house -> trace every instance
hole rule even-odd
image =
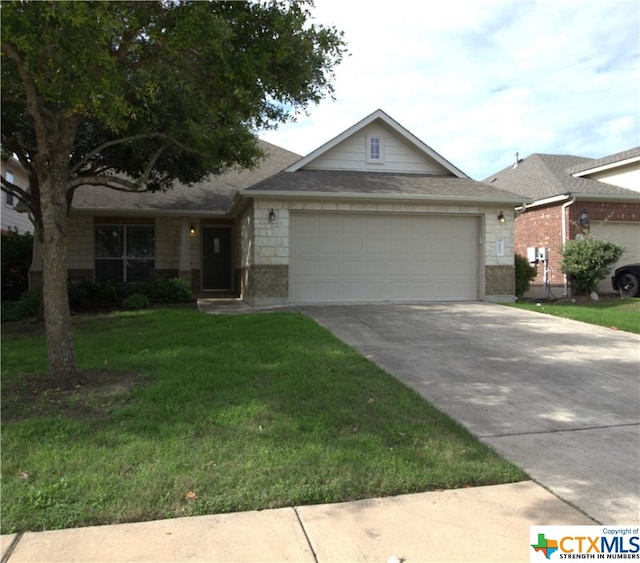
[[[22,234],[34,232],[34,227],[30,219],[28,214],[18,211],[18,199],[12,194],[6,192],[2,192],[2,202],[0,206],[1,228],[2,233],[7,233],[10,229]],[[10,156],[9,158],[0,160],[0,168],[2,177],[20,187],[26,188],[29,184],[28,174],[16,157]]]
[[[510,301],[514,299],[513,211],[522,198],[473,180],[379,109],[304,158],[264,142],[265,159],[257,169],[227,173],[192,187],[181,186],[164,193],[118,193],[86,186],[77,190],[71,213],[67,263],[70,279],[131,281],[156,276],[179,276],[189,280],[195,293],[234,295],[255,306],[287,303],[475,300]]]
[[[487,184],[534,201],[516,208],[515,229],[515,252],[524,256],[532,255],[532,249],[538,248],[537,276],[532,287],[533,297],[547,297],[547,289],[553,298],[571,294],[561,268],[561,252],[565,242],[590,232],[595,237],[624,245],[625,251],[617,265],[640,262],[640,147],[629,150],[599,159],[563,155],[533,154],[524,159],[517,159],[514,164],[484,180]],[[612,293],[610,279],[605,279],[597,289],[602,293]]]

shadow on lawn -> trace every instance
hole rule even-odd
[[[3,383],[1,395],[3,423],[17,422],[35,417],[50,416],[61,416],[84,421],[103,419],[116,409],[128,403],[132,398],[132,390],[148,385],[151,381],[142,375],[129,371],[123,371],[92,369],[80,373],[82,383],[71,390],[50,389],[48,376],[44,374],[27,374]]]

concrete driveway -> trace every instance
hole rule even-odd
[[[308,315],[469,429],[477,437],[529,473],[535,480],[603,525],[639,524],[640,520],[640,336],[488,303],[439,304],[314,305],[297,307],[302,313]]]

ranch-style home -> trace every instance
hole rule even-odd
[[[87,186],[77,190],[71,211],[67,266],[69,280],[112,280],[120,282],[179,276],[189,281],[195,294],[235,296],[254,306],[292,303],[418,301],[514,300],[514,250],[513,209],[523,198],[471,179],[381,110],[377,110],[304,158],[267,143],[262,144],[266,157],[256,169],[226,173],[190,187],[180,185],[164,193],[125,193]],[[36,259],[32,268],[32,280],[36,285],[42,268]]]
[[[562,249],[566,242],[589,233],[597,238],[619,243],[625,247],[625,253],[614,267],[640,262],[640,146],[598,159],[566,155],[533,154],[523,159],[516,158],[514,164],[485,179],[488,185],[522,196],[523,200],[529,199],[529,203],[515,209],[515,251],[524,256],[533,253],[532,249],[538,248],[537,276],[532,285],[532,297],[543,297],[546,289],[551,291],[550,297],[570,295],[571,291],[561,269]],[[613,293],[609,277],[599,284],[598,293]]]

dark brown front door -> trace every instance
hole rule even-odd
[[[228,227],[203,227],[202,232],[202,288],[206,291],[230,291],[232,287],[231,278],[231,229]]]

